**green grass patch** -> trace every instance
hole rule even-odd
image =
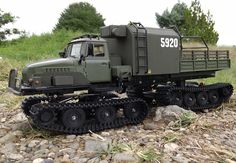
[[[75,32],[63,30],[52,33],[46,33],[39,36],[37,35],[33,35],[29,37],[22,37],[18,39],[11,41],[3,42],[0,46],[0,55],[4,60],[7,59],[13,60],[26,64],[36,60],[41,60],[47,58],[53,58],[58,57],[58,53],[63,50],[69,41],[73,38],[77,36],[83,34],[80,32]]]

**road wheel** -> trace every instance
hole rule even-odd
[[[62,120],[65,127],[74,129],[78,128],[84,124],[86,117],[85,112],[81,109],[70,109],[66,111],[65,111],[62,116]]]
[[[111,107],[98,108],[96,111],[95,115],[97,120],[101,123],[108,123],[114,121],[116,117],[116,110],[115,108],[110,106]]]
[[[124,107],[124,113],[125,117],[130,118],[135,118],[139,117],[139,116],[142,112],[141,106],[137,103],[128,103],[130,104],[126,104]]]
[[[51,124],[54,120],[55,118],[55,114],[53,110],[48,109],[44,109],[42,110],[41,110],[38,116],[38,120],[41,121],[39,122],[45,125]]]
[[[208,95],[210,103],[213,104],[217,104],[219,101],[219,93],[215,90],[211,90],[213,91],[210,91]]]
[[[208,94],[205,92],[199,92],[196,97],[197,99],[197,103],[201,106],[203,106],[207,104],[208,100]]]
[[[195,105],[196,103],[196,98],[194,93],[186,93],[184,96],[184,103],[186,107],[191,107]]]
[[[181,92],[172,92],[171,102],[169,102],[173,105],[175,105],[182,106],[183,102],[183,97]]]

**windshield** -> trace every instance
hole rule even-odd
[[[81,43],[73,43],[75,44],[71,44],[68,46],[67,53],[70,54],[66,56],[76,57],[74,58],[80,58],[81,48]]]

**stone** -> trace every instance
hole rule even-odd
[[[151,122],[147,123],[144,123],[144,129],[147,130],[153,130],[157,129],[157,125],[155,123]]]
[[[167,153],[176,151],[179,147],[176,143],[168,143],[164,145],[164,152],[166,152]]]
[[[53,163],[55,162],[51,159],[44,159],[43,163]]]
[[[172,121],[176,121],[181,114],[186,113],[190,113],[195,115],[197,114],[189,110],[186,110],[176,105],[168,105],[170,106],[157,107],[155,115],[156,116],[152,119],[157,122],[161,120],[162,120],[167,123],[171,122]]]
[[[43,158],[48,156],[49,150],[47,149],[42,149],[34,152],[34,157],[32,158]]]
[[[40,158],[35,158],[37,159],[34,159],[32,163],[43,163],[44,159]]]
[[[7,157],[12,160],[22,160],[24,157],[20,154],[16,154],[10,153]]]
[[[86,163],[87,162],[89,158],[85,158],[75,157],[70,160],[74,163]]]
[[[89,139],[85,141],[85,151],[88,152],[95,152],[99,151],[104,150],[106,151],[108,147],[108,146],[111,142],[111,140],[102,141]]]
[[[108,132],[101,132],[101,136],[107,137],[105,136],[110,136],[110,133]]]
[[[93,158],[88,160],[87,163],[99,163],[100,161],[101,160],[97,157],[95,157]]]
[[[98,163],[110,163],[106,160],[102,160]]]
[[[9,121],[9,123],[19,123],[25,121],[27,121],[27,119],[23,112],[21,112],[12,117]]]
[[[7,122],[6,121],[6,117],[2,118],[1,119],[1,123]]]
[[[66,139],[75,139],[76,137],[76,135],[68,135],[67,134]]]
[[[56,154],[54,152],[50,152],[48,155],[49,158],[55,158]]]
[[[72,163],[72,161],[68,158],[71,157],[67,154],[65,154],[62,159],[61,162],[62,163]]]
[[[18,137],[22,136],[22,134],[23,136],[22,131],[17,130],[17,131],[10,132],[6,135],[0,138],[0,143],[2,144],[8,141],[12,141],[11,142],[13,141]]]
[[[177,154],[177,155],[172,157],[172,159],[178,163],[188,163],[192,160],[190,160],[182,155],[183,154]]]
[[[74,150],[76,149],[69,148],[66,148],[59,150],[58,154],[59,156],[66,155],[70,155],[68,156],[73,157],[76,151]]]
[[[135,158],[133,155],[127,152],[122,152],[124,153],[118,153],[114,155],[113,160],[114,163],[135,163],[139,161],[136,159]]]
[[[39,144],[41,142],[38,140],[31,140],[28,145],[28,147],[32,148]]]
[[[16,153],[16,145],[14,143],[10,142],[11,143],[7,143],[0,149],[0,153],[5,153],[3,154],[7,155],[11,153]]]

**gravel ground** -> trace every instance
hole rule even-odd
[[[38,130],[31,127],[26,118],[19,107],[19,99],[13,102],[16,97],[5,92],[1,92],[1,98],[6,97],[12,100],[0,100],[0,162],[23,162],[44,163],[61,162],[65,163],[78,162],[102,163],[113,162],[141,162],[146,160],[148,162],[222,162],[236,163],[236,99],[234,95],[229,104],[225,104],[216,110],[196,114],[188,111],[194,118],[190,119],[190,123],[186,125],[178,125],[180,121],[180,117],[183,113],[182,109],[171,106],[163,108],[154,108],[152,113],[142,124],[135,126],[127,126],[116,130],[112,129],[97,133],[93,133],[82,135],[54,135],[47,132]]]

